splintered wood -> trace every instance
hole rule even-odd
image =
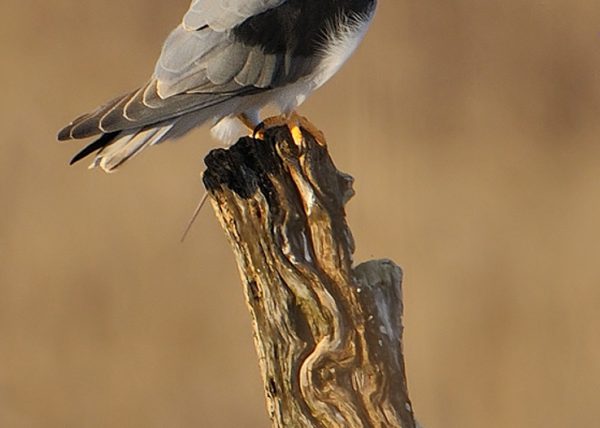
[[[353,195],[351,176],[337,171],[325,147],[303,128],[303,144],[296,144],[285,126],[265,130],[263,139],[243,138],[230,148],[213,150],[205,160],[207,167],[203,179],[210,194],[214,209],[235,253],[253,323],[254,335],[269,413],[274,427],[416,427],[412,407],[408,396],[402,347],[402,274],[400,268],[388,260],[369,261],[353,268],[354,242],[346,221],[344,205]]]

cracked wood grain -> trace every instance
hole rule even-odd
[[[274,427],[417,427],[408,395],[402,345],[402,274],[400,268],[388,260],[369,261],[353,268],[354,242],[345,218],[345,204],[353,196],[352,177],[337,170],[325,147],[303,128],[303,142],[297,146],[285,126],[265,130],[264,139],[242,138],[232,148],[213,150],[205,159],[207,168],[202,179],[210,194],[213,207],[234,251],[253,322],[254,336],[269,414]]]

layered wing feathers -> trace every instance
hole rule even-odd
[[[149,82],[140,89],[116,98],[90,113],[76,119],[59,133],[59,140],[86,138],[97,134],[137,128],[165,121],[184,114],[214,106],[234,97],[258,92],[273,85],[278,78],[283,78],[278,66],[281,61],[275,55],[263,53],[259,48],[245,45],[234,39],[229,30],[251,16],[282,4],[286,0],[194,0],[180,25],[171,33],[165,42],[153,75]]]
[[[193,0],[191,5],[183,20],[183,26],[188,30],[197,30],[204,27],[209,27],[218,32],[224,32],[238,25],[251,16],[256,15],[283,4],[287,0]]]
[[[234,37],[232,29],[250,17],[282,4],[287,0],[194,0],[180,25],[169,36],[165,42],[151,79],[139,89],[114,99],[91,112],[76,119],[59,133],[59,140],[86,138],[94,135],[103,134],[73,159],[74,162],[98,149],[99,151],[93,166],[99,166],[108,171],[113,170],[147,146],[181,133],[189,119],[179,120],[193,115],[206,120],[212,116],[211,107],[215,107],[215,112],[220,111],[217,106],[236,97],[254,94],[297,80],[314,66],[314,58],[295,58],[283,53],[266,53],[258,45],[248,45]]]

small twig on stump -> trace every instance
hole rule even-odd
[[[370,261],[352,269],[353,239],[346,222],[344,205],[353,194],[351,177],[337,170],[324,147],[303,128],[304,142],[297,146],[286,127],[266,129],[264,141],[245,137],[230,148],[213,150],[205,159],[207,167],[203,180],[211,196],[213,206],[235,252],[253,322],[255,343],[259,358],[269,413],[274,427],[391,427],[412,428],[416,426],[407,390],[402,345],[402,310],[401,269],[389,260]]]

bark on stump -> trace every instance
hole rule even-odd
[[[243,137],[231,148],[213,150],[205,159],[206,166],[203,181],[210,194],[215,212],[228,237],[236,257],[253,321],[254,335],[269,413],[274,427],[417,427],[408,395],[402,347],[402,270],[389,260],[370,261],[353,268],[354,242],[346,221],[344,206],[353,194],[352,177],[337,170],[324,146],[303,128],[303,143],[297,146],[286,127],[277,127],[265,130],[264,140]]]

